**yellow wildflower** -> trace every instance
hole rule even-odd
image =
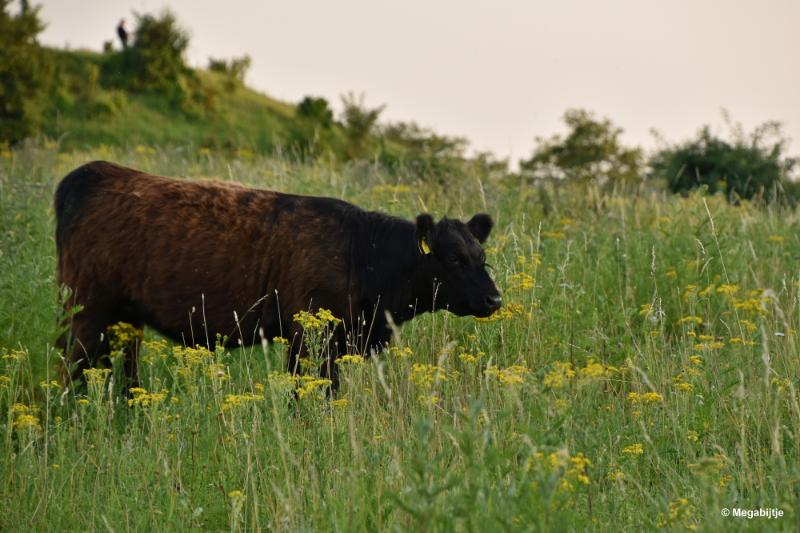
[[[328,379],[314,378],[310,376],[301,376],[302,384],[297,390],[298,397],[302,399],[311,395],[317,390],[321,390],[326,387],[330,386],[332,382]]]
[[[111,373],[111,370],[107,368],[90,368],[83,371],[84,376],[88,384],[97,386],[99,385],[103,385],[105,381],[107,376]]]
[[[418,363],[413,363],[411,370],[411,381],[420,387],[427,388],[440,383],[448,381],[449,379],[458,375],[455,371],[449,372],[441,366]]]
[[[364,359],[362,356],[357,355],[345,354],[335,360],[335,363],[340,365],[351,364],[359,364],[363,363]]]
[[[252,393],[246,393],[244,394],[227,394],[224,399],[222,405],[222,411],[227,412],[237,408],[244,407],[258,401],[263,401],[265,396]]]
[[[128,389],[134,397],[128,400],[128,405],[132,407],[149,407],[157,405],[161,403],[166,399],[167,391],[163,390],[160,392],[147,392],[147,390],[140,387],[136,387]]]
[[[642,404],[646,405],[663,401],[663,397],[660,393],[652,392],[642,393],[630,392],[628,395],[628,400],[633,404]]]
[[[409,347],[391,346],[389,351],[391,355],[399,359],[405,359],[411,357],[413,354],[413,350]]]
[[[502,384],[507,385],[519,385],[524,383],[526,376],[530,374],[530,370],[525,365],[513,365],[504,369],[499,368],[493,365],[489,365],[485,371],[485,375],[492,377]]]
[[[644,449],[641,443],[636,443],[625,447],[622,449],[622,453],[628,455],[640,455],[644,453]]]
[[[578,373],[581,379],[594,379],[603,377],[607,374],[607,370],[603,364],[599,363],[594,360],[590,358],[585,367],[578,369]]]
[[[729,296],[733,296],[735,294],[739,291],[739,286],[734,284],[721,284],[716,290],[717,293]]]
[[[556,361],[553,364],[554,369],[543,377],[543,385],[554,389],[561,388],[568,382],[575,377],[576,373],[571,362]]]

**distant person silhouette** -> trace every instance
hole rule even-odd
[[[116,29],[120,40],[122,44],[123,49],[127,49],[128,45],[128,33],[125,27],[125,19],[121,19]]]

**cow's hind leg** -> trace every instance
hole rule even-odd
[[[62,379],[67,385],[82,381],[84,370],[94,366],[101,362],[101,356],[108,353],[109,347],[107,329],[111,322],[107,313],[88,312],[84,310],[72,317],[69,331],[65,334],[61,343],[65,351],[65,357],[62,369]]]
[[[139,353],[143,336],[143,323],[138,320],[134,320],[127,316],[116,320],[108,330],[111,353],[112,357],[122,357],[123,363],[122,362],[123,370],[127,383],[124,385],[129,388],[139,386]]]

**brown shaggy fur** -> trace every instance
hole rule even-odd
[[[73,290],[67,308],[79,303],[85,308],[73,317],[71,327],[76,342],[69,359],[82,371],[108,350],[106,341],[99,339],[107,327],[121,320],[140,327],[146,323],[169,337],[188,344],[213,345],[217,333],[248,345],[258,338],[260,327],[271,337],[279,334],[291,338],[296,331],[284,331],[282,325],[290,324],[292,315],[311,306],[328,308],[338,317],[360,314],[360,309],[351,309],[342,295],[348,294],[348,277],[342,225],[305,205],[302,197],[214,182],[190,182],[155,176],[104,162],[94,162],[84,169],[102,176],[81,207],[81,213],[59,240],[58,281]]]

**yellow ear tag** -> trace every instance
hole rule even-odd
[[[427,255],[431,253],[431,251],[427,243],[424,239],[420,239],[420,248],[423,254]]]

